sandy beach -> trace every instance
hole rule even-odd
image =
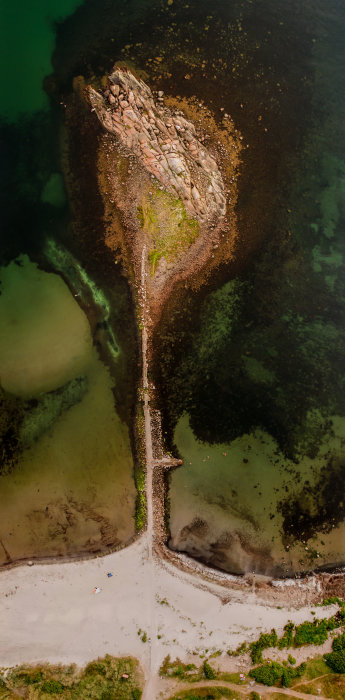
[[[127,548],[104,557],[91,560],[67,563],[24,565],[2,572],[0,577],[1,595],[0,611],[2,631],[0,645],[0,664],[4,667],[25,663],[46,662],[83,664],[107,653],[115,656],[132,655],[140,660],[147,679],[151,679],[149,698],[153,700],[159,690],[158,669],[167,654],[185,659],[194,652],[209,654],[217,650],[235,649],[242,641],[256,639],[260,633],[275,627],[279,634],[289,619],[296,623],[313,618],[310,605],[304,605],[298,609],[291,607],[278,608],[274,601],[268,606],[250,588],[248,592],[228,590],[228,603],[222,602],[224,588],[215,583],[200,587],[200,580],[177,570],[168,563],[157,561],[155,556],[151,567],[148,555],[148,540],[145,532],[141,538]],[[305,600],[316,591],[312,580],[298,581],[294,585]],[[316,610],[319,618],[333,613],[333,606]],[[145,643],[141,638],[145,631],[148,637]],[[96,586],[101,589],[99,594],[92,592]],[[222,657],[217,657],[217,665],[222,663]]]

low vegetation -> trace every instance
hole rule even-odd
[[[176,678],[187,681],[200,681],[203,677],[203,665],[199,668],[194,664],[185,664],[178,658],[174,661],[171,660],[170,655],[167,655],[164,660],[159,670],[159,675],[162,677]]]
[[[189,217],[181,199],[155,186],[152,192],[142,202],[137,214],[140,225],[149,238],[151,249],[148,255],[151,275],[154,275],[159,260],[164,256],[168,263],[174,261],[180,253],[191,245],[199,235],[199,223],[193,218]]]
[[[284,666],[277,662],[270,662],[252,669],[249,673],[250,676],[255,679],[256,682],[269,686],[278,685],[280,684],[284,687],[289,687],[295,678],[300,678],[304,673],[306,669],[306,665],[304,662],[295,668]]]
[[[143,674],[137,660],[130,657],[115,658],[108,655],[90,663],[82,671],[74,665],[68,666],[54,666],[48,664],[34,667],[30,666],[22,666],[0,671],[0,699],[13,700],[19,697],[29,700],[52,700],[57,697],[66,700],[83,700],[87,699],[108,700],[140,700],[142,696]]]
[[[297,648],[306,645],[321,645],[326,641],[330,632],[343,626],[345,622],[345,603],[338,598],[333,598],[323,602],[328,605],[338,603],[339,609],[334,616],[320,620],[306,621],[299,625],[295,625],[291,622],[285,625],[282,637],[278,638],[276,631],[272,628],[271,633],[262,633],[258,640],[250,644],[248,648],[244,643],[234,652],[227,652],[231,655],[239,655],[249,651],[253,663],[257,664],[263,661],[262,653],[264,649],[273,648]]]
[[[327,665],[336,673],[345,673],[345,632],[343,634],[334,639],[332,645],[332,652],[324,655],[324,659]]]
[[[316,695],[321,693],[326,697],[342,700],[345,696],[345,675],[343,679],[341,674],[345,673],[345,632],[339,635],[336,631],[345,624],[345,603],[337,598],[324,601],[324,605],[339,604],[339,610],[332,617],[321,620],[306,621],[298,625],[290,622],[285,626],[283,635],[279,638],[275,630],[260,635],[259,639],[248,645],[244,642],[235,650],[226,652],[231,656],[237,656],[249,653],[252,661],[257,666],[249,671],[249,676],[261,685],[291,688]],[[212,698],[242,697],[240,686],[249,682],[239,673],[227,673],[214,669],[210,662],[212,655],[199,666],[192,664],[184,664],[179,658],[171,662],[170,655],[166,657],[160,670],[160,676],[178,679],[193,684],[204,679],[239,685],[238,695],[231,689],[203,687],[177,693],[171,700],[197,700],[201,698]],[[276,648],[281,649],[296,648],[306,645],[321,645],[328,637],[329,633],[333,633],[332,652],[316,658],[296,666],[296,659],[292,654],[288,654],[288,658],[280,663],[276,661],[264,661],[262,655],[263,649]],[[251,700],[255,700],[257,694],[253,692],[250,695]]]

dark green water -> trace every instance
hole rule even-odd
[[[237,212],[238,239],[235,256],[199,295],[179,292],[178,304],[171,303],[155,339],[157,351],[154,378],[159,389],[167,446],[178,448],[185,465],[172,476],[170,486],[171,545],[229,571],[255,571],[282,574],[344,563],[345,444],[344,363],[345,292],[344,245],[345,226],[344,51],[345,9],[341,0],[227,0],[179,2],[85,0],[72,15],[75,4],[37,3],[36,46],[43,55],[28,72],[25,56],[37,56],[14,25],[23,19],[18,6],[8,19],[7,36],[17,36],[18,43],[7,41],[11,70],[6,72],[8,99],[1,130],[4,137],[4,210],[2,250],[4,264],[23,252],[40,259],[48,237],[67,246],[86,265],[87,256],[77,250],[69,233],[69,216],[59,175],[58,129],[63,117],[63,100],[71,91],[73,77],[82,73],[87,79],[107,72],[121,57],[145,70],[150,86],[183,96],[197,95],[221,118],[221,108],[231,115],[244,140]],[[128,318],[126,293],[117,278],[94,242],[93,254],[100,259],[88,271],[108,293],[113,281],[114,326],[120,346],[133,347],[134,336],[121,325],[121,312]],[[116,397],[118,409],[127,420],[134,397],[129,363],[118,364]],[[41,89],[41,78],[52,70],[53,76],[44,82],[52,102]],[[56,26],[51,21],[69,12],[68,16]]]

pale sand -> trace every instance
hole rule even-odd
[[[139,659],[147,676],[157,671],[165,656],[187,658],[193,650],[198,652],[233,649],[242,641],[256,639],[260,633],[275,627],[279,634],[288,620],[298,623],[313,617],[308,606],[296,609],[269,607],[263,604],[250,589],[246,592],[226,590],[230,602],[223,604],[218,594],[224,595],[224,588],[216,584],[207,584],[208,591],[199,587],[200,579],[176,570],[172,565],[154,560],[152,573],[148,553],[148,538],[145,532],[135,543],[120,551],[101,558],[78,562],[23,566],[4,571],[0,575],[1,596],[0,601],[1,637],[0,644],[0,665],[4,667],[41,661],[83,664],[107,653],[114,655],[133,655]],[[316,609],[318,617],[329,616],[336,610],[335,606]],[[138,635],[139,628],[153,638],[144,643]],[[298,583],[306,595],[311,584],[307,581]],[[154,684],[150,700],[157,696],[159,684]],[[100,594],[92,593],[95,586],[102,588]],[[107,571],[113,572],[113,578],[107,578]]]

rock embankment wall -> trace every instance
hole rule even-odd
[[[99,119],[106,130],[117,135],[122,145],[137,157],[149,174],[155,177],[167,191],[181,198],[188,213],[201,223],[216,222],[226,213],[226,201],[222,177],[216,161],[197,137],[194,125],[178,112],[174,113],[164,106],[163,92],[159,92],[156,104],[151,89],[141,80],[137,80],[129,71],[117,70],[109,77],[109,86],[101,94],[91,87],[88,88],[90,102]]]

